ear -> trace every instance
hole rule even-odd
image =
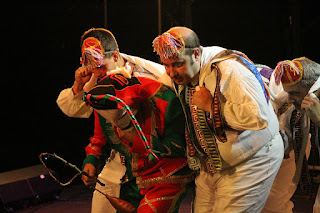
[[[200,57],[201,53],[199,48],[194,48],[193,51],[193,56],[195,61],[200,61],[201,55]]]
[[[125,136],[125,131],[122,130],[116,126],[114,126],[115,130],[118,135],[118,136],[120,139],[123,138],[124,134]]]
[[[115,62],[117,62],[119,58],[119,53],[116,51],[115,50],[112,54],[113,57]]]

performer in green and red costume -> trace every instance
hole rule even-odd
[[[85,95],[84,100],[95,109],[95,136],[99,142],[91,145],[100,150],[106,143],[112,141],[112,147],[125,157],[125,163],[127,170],[127,177],[128,181],[121,186],[120,198],[130,202],[137,207],[137,212],[177,212],[182,201],[186,194],[193,184],[194,172],[189,169],[185,152],[185,122],[184,115],[179,100],[171,89],[157,81],[142,77],[137,77],[125,76],[122,74],[115,74],[104,77],[90,92]],[[131,111],[125,110],[122,105],[109,98],[112,96],[118,98],[123,101],[130,107]],[[136,120],[132,121],[128,112],[135,115]],[[98,140],[103,134],[108,140]],[[139,122],[141,129],[137,131],[135,127]],[[141,137],[142,132],[146,138]]]

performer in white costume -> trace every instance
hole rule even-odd
[[[267,201],[263,211],[265,213],[288,213],[293,212],[294,205],[290,199],[295,192],[299,183],[302,190],[306,195],[306,197],[312,198],[317,193],[314,206],[314,212],[320,212],[319,190],[314,189],[307,165],[310,154],[315,159],[319,159],[319,137],[320,115],[319,93],[320,83],[320,65],[304,57],[295,59],[279,62],[274,72],[274,78],[273,82],[275,87],[282,83],[283,89],[287,94],[288,98],[288,103],[291,105],[279,118],[281,128],[285,133],[284,137],[286,146],[284,159],[274,182]]]
[[[187,132],[189,166],[194,169],[200,169],[200,173],[196,179],[196,194],[194,204],[194,212],[260,212],[264,205],[273,181],[279,169],[283,155],[283,142],[279,132],[278,121],[259,73],[249,60],[236,52],[226,50],[220,47],[202,47],[195,32],[185,27],[174,27],[156,38],[153,43],[154,49],[158,54],[170,77],[183,106],[185,111],[187,122],[186,126]]]

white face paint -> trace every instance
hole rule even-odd
[[[124,109],[96,109],[97,112],[109,122],[114,126],[118,127],[120,129],[124,129],[128,127],[131,123],[131,119]],[[136,114],[136,110],[130,109],[132,110],[134,114]]]
[[[96,109],[97,112],[104,118],[114,126],[118,126],[116,124],[119,117],[121,117],[123,113],[123,110],[119,109]]]

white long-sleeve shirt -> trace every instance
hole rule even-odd
[[[89,117],[93,111],[93,109],[85,104],[86,103],[82,101],[83,91],[75,95],[72,90],[72,88],[68,88],[61,91],[56,102],[63,113],[70,117],[85,118]],[[121,56],[127,61],[125,66],[132,71],[134,76],[142,76],[152,78],[158,78],[165,73],[165,68],[161,65],[151,61],[137,57],[124,54],[120,53]],[[95,86],[97,82],[97,77],[96,79],[93,74],[91,78],[84,87],[88,90],[94,86]]]
[[[226,122],[231,128],[224,129],[227,137],[227,142],[223,143],[217,139],[217,142],[220,154],[224,161],[230,166],[236,165],[252,156],[269,142],[273,141],[277,143],[283,143],[279,132],[279,124],[272,107],[271,102],[267,103],[263,90],[259,82],[253,73],[242,63],[238,57],[232,56],[214,59],[216,55],[226,49],[219,47],[203,47],[201,59],[201,66],[199,80],[199,86],[205,86],[213,96],[216,86],[216,72],[212,72],[210,64],[215,63],[218,67],[221,73],[220,87],[220,91],[226,100],[222,107],[222,115]]]
[[[226,122],[231,128],[225,130],[228,142],[224,143],[217,141],[221,157],[230,165],[235,165],[240,162],[247,159],[252,156],[264,146],[273,140],[277,143],[283,143],[279,133],[279,124],[272,107],[271,102],[267,103],[263,90],[259,82],[255,76],[241,61],[238,57],[230,56],[220,59],[212,59],[212,47],[208,49],[204,48],[202,53],[206,59],[202,62],[199,80],[200,87],[202,83],[212,94],[214,94],[216,82],[216,73],[211,71],[211,65],[214,61],[221,72],[220,91],[226,100],[222,109],[222,115]]]
[[[302,144],[300,154],[298,159],[296,159],[296,172],[293,181],[296,184],[298,184],[300,175],[301,175],[301,171],[303,164],[303,159],[306,154],[307,159],[308,159],[310,152],[311,147],[310,138],[311,137],[310,130],[310,119],[307,114],[304,110],[303,110],[299,112],[302,113],[300,123],[301,121],[302,135]],[[295,109],[294,105],[291,105],[279,118],[281,129],[285,130],[285,132],[288,138],[288,142],[289,146],[286,148],[285,153],[288,154],[293,150],[293,141],[295,138],[295,133],[291,131],[293,130],[291,126],[290,121],[292,114]],[[318,78],[318,79],[309,90],[310,91],[307,92],[312,93],[320,89],[320,78]],[[315,142],[318,147],[319,150],[320,148],[318,139],[317,137],[315,138],[316,142]],[[316,125],[316,128],[318,128],[318,135],[320,127]]]

